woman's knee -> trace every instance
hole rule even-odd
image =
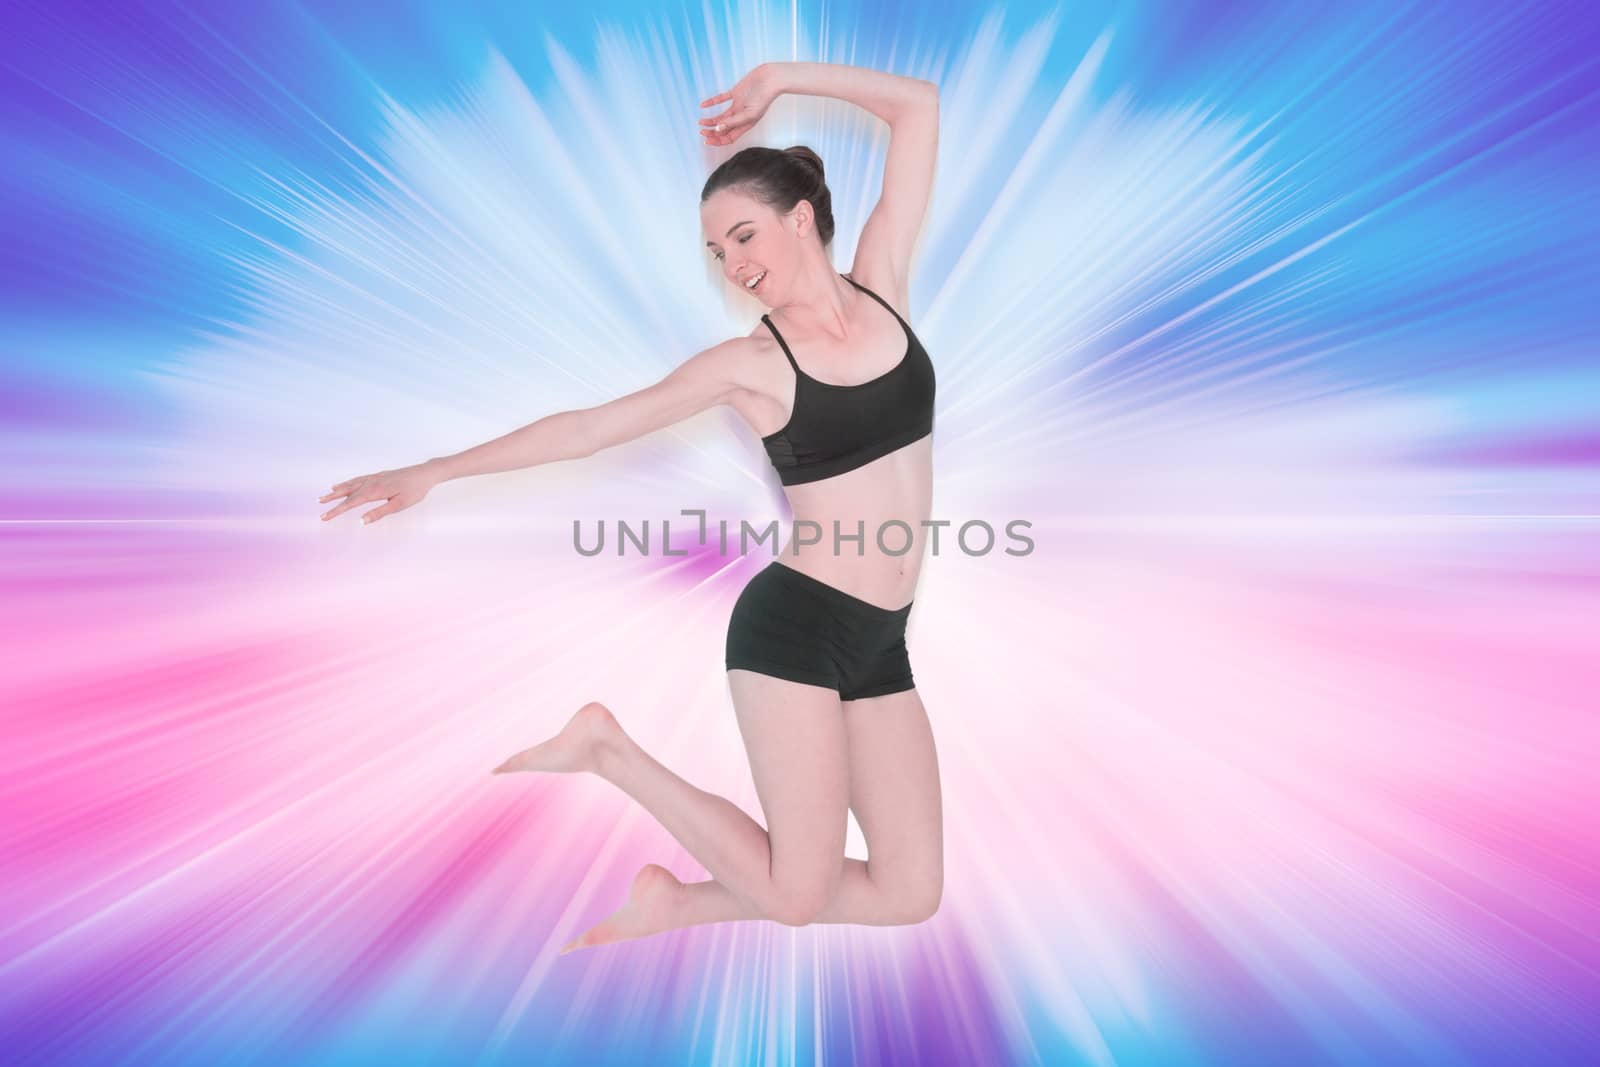
[[[938,912],[942,898],[942,875],[935,873],[924,877],[898,880],[887,894],[893,902],[893,911],[899,925],[913,925],[928,921]]]
[[[775,882],[766,910],[772,920],[788,926],[803,926],[814,922],[824,909],[837,891],[838,878],[829,879],[814,878],[801,881]]]
[[[914,887],[908,894],[906,900],[909,925],[928,921],[938,912],[942,898],[942,883],[938,880],[932,880]]]

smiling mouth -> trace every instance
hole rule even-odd
[[[754,276],[755,280],[754,284],[747,283],[743,284],[747,291],[753,292],[758,291],[760,287],[764,282],[767,272],[763,271]]]

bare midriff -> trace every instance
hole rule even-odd
[[[853,470],[824,479],[784,486],[792,515],[787,537],[777,558],[779,562],[860,599],[892,611],[912,602],[929,531],[923,522],[931,517],[932,473],[932,438],[930,434]]]

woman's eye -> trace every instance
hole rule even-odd
[[[753,237],[753,232],[742,235],[739,239],[739,243],[745,243]],[[721,252],[713,254],[713,258],[719,261],[725,258]]]

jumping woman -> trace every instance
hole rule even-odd
[[[699,120],[704,144],[726,146],[755,124],[782,92],[835,97],[867,109],[891,128],[881,198],[863,226],[850,274],[837,274],[828,257],[834,222],[822,162],[809,148],[746,147],[714,169],[702,191],[701,217],[706,246],[726,280],[770,308],[751,333],[697,352],[656,384],[596,407],[559,412],[464,452],[341,482],[322,501],[343,497],[324,520],[364,503],[385,502],[362,517],[365,523],[414,505],[443,480],[589,456],[726,403],[759,435],[786,493],[794,522],[782,556],[752,577],[733,607],[726,637],[726,676],[767,828],[726,799],[695,787],[644,752],[600,702],[581,706],[558,735],[507,759],[493,773],[525,771],[597,773],[643,805],[713,876],[687,885],[655,863],[638,871],[624,906],[563,948],[562,952],[702,923],[763,918],[794,926],[816,922],[885,925],[921,923],[938,909],[943,883],[941,791],[933,736],[912,673],[904,637],[924,551],[932,488],[934,366],[909,324],[908,275],[936,164],[938,91],[932,82],[832,64],[770,62],[700,106],[728,103],[725,112]],[[848,807],[868,842],[867,861],[844,857]],[[806,519],[825,533],[818,542],[798,543],[792,529]]]

